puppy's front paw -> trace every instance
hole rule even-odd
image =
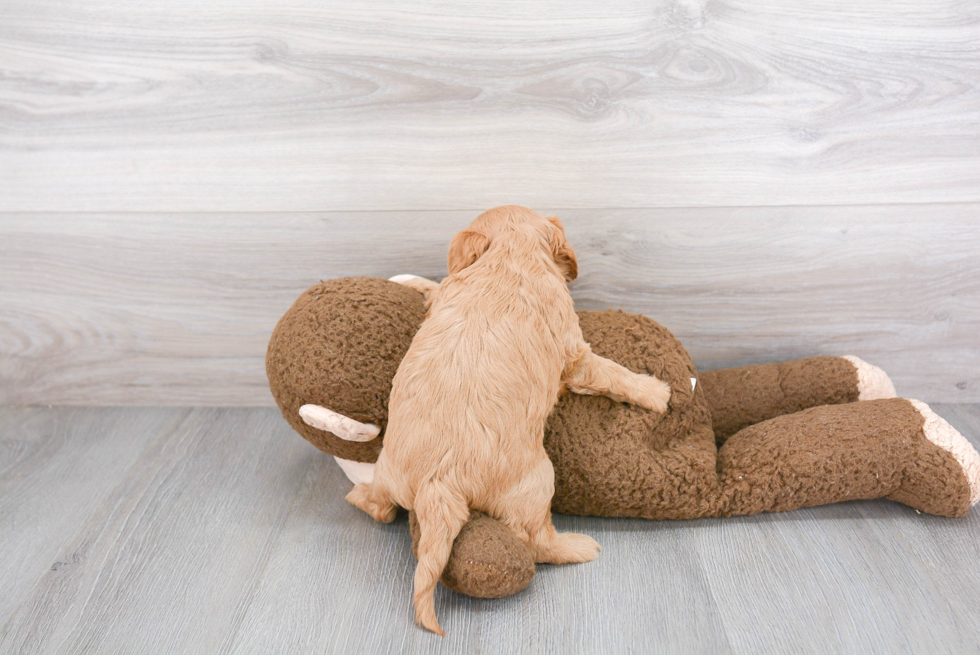
[[[666,412],[667,408],[667,404],[671,395],[671,390],[669,385],[655,377],[647,375],[641,375],[639,382],[639,392],[635,400],[635,404],[650,410],[660,413]]]

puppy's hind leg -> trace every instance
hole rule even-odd
[[[587,535],[575,533],[558,533],[552,522],[550,506],[554,491],[554,470],[550,461],[545,455],[526,475],[494,504],[491,512],[512,529],[529,548],[536,562],[555,564],[588,562],[596,558],[601,548],[597,542]]]
[[[439,480],[431,479],[419,486],[414,502],[414,509],[419,522],[420,534],[418,545],[418,562],[414,579],[414,601],[417,624],[443,637],[444,633],[439,624],[435,611],[434,590],[448,562],[454,541],[469,517],[469,507],[464,499]]]
[[[594,539],[584,534],[567,532],[559,533],[551,522],[550,510],[547,519],[538,533],[531,535],[531,549],[535,562],[555,564],[580,563],[591,561],[597,558],[601,547]]]
[[[570,366],[563,379],[568,388],[575,393],[595,395],[604,395],[621,402],[628,402],[659,413],[665,412],[671,393],[669,385],[653,376],[635,373],[612,361],[594,354],[586,344],[580,352],[579,356]]]
[[[376,480],[370,483],[356,484],[346,496],[346,500],[368,514],[377,521],[389,523],[395,519],[397,512],[397,507],[383,486]]]

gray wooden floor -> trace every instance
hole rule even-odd
[[[967,653],[980,650],[980,510],[962,519],[938,519],[886,501],[863,501],[777,515],[683,522],[654,522],[557,516],[558,528],[585,531],[605,548],[598,561],[582,566],[542,567],[529,589],[511,598],[489,601],[466,598],[440,588],[436,602],[447,636],[443,640],[413,625],[410,587],[414,564],[404,516],[391,525],[376,524],[341,499],[350,486],[332,460],[297,437],[273,409],[94,408],[2,408],[0,416],[0,652],[199,653],[234,652],[708,652],[712,653],[891,652]],[[975,443],[980,443],[980,405],[933,405]]]

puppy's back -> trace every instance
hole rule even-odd
[[[539,454],[545,421],[557,399],[564,360],[562,337],[575,313],[564,282],[531,267],[499,267],[491,256],[443,282],[423,323],[393,380],[384,450],[392,469],[400,469],[410,478],[404,481],[413,489],[424,476],[456,469],[458,477],[486,483],[502,474],[522,472]]]

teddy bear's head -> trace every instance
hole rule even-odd
[[[393,377],[425,315],[422,295],[413,289],[383,279],[363,277],[348,277],[321,282],[303,293],[280,320],[271,337],[266,358],[266,369],[272,393],[285,418],[294,429],[319,449],[339,458],[361,462],[374,462],[381,450]],[[320,405],[359,422],[377,425],[382,431],[377,438],[363,442],[344,440],[331,433],[306,425],[298,411],[305,404]]]

